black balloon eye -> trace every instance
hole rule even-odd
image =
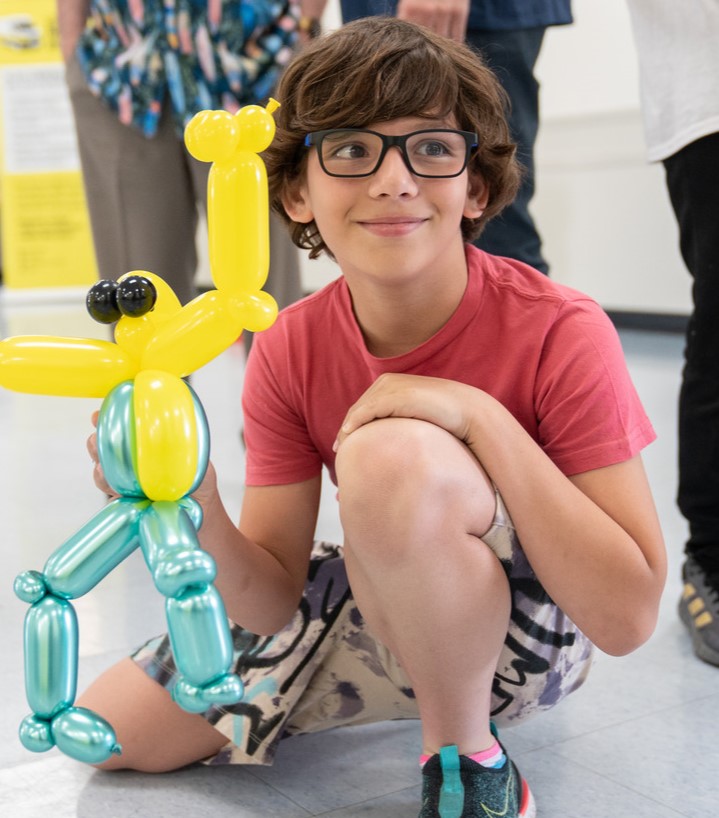
[[[86,306],[89,313],[92,318],[100,323],[107,324],[113,323],[119,320],[121,315],[117,300],[117,292],[118,286],[116,282],[111,280],[101,280],[91,287],[86,298]]]
[[[155,287],[149,279],[138,275],[133,275],[125,278],[117,285],[116,299],[119,310],[123,315],[131,317],[140,317],[153,309],[157,299],[157,292]]]

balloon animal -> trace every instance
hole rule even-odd
[[[86,303],[92,316],[105,323],[116,322],[114,341],[46,336],[19,336],[0,341],[0,386],[35,394],[104,397],[97,424],[98,456],[108,483],[118,495],[49,557],[42,572],[28,570],[15,578],[15,594],[30,605],[24,625],[25,685],[31,713],[20,723],[20,741],[30,751],[43,752],[55,746],[72,758],[97,764],[121,752],[112,725],[89,709],[75,706],[78,656],[78,622],[71,601],[87,593],[139,546],[158,590],[163,593],[172,648],[181,677],[172,694],[178,705],[191,712],[202,712],[211,705],[237,702],[243,693],[241,680],[231,672],[232,642],[223,603],[213,584],[216,568],[212,557],[199,548],[197,533],[202,521],[201,506],[190,496],[204,478],[209,456],[209,431],[201,403],[184,378],[235,342],[243,329],[258,332],[272,325],[278,309],[272,297],[261,291],[269,266],[267,171],[258,155],[274,138],[273,99],[267,107],[246,106],[233,115],[222,111],[202,111],[188,124],[185,135],[188,150],[200,161],[212,162],[208,184],[208,230],[211,271],[215,287],[182,307],[168,285],[154,274],[137,270],[113,282],[103,280],[90,290]]]

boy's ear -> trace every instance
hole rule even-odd
[[[469,177],[467,195],[463,216],[469,219],[477,219],[482,215],[487,206],[489,197],[489,189],[482,176],[478,174],[471,174]]]
[[[308,224],[313,220],[314,216],[309,203],[309,199],[306,186],[303,181],[297,180],[288,186],[282,196],[282,202],[286,212],[290,219],[297,223]]]

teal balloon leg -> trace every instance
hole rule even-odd
[[[92,763],[99,763],[106,760],[114,753],[121,752],[113,730],[105,720],[88,710],[73,707],[77,686],[78,630],[76,613],[69,601],[48,594],[28,609],[25,620],[25,676],[27,701],[34,712],[23,720],[19,729],[20,742],[31,752],[44,752],[55,746],[77,760]]]
[[[27,701],[36,716],[48,720],[74,702],[77,684],[78,638],[77,618],[71,603],[48,594],[28,610],[25,619],[24,648],[25,656],[25,678]]]
[[[216,565],[211,555],[201,549],[192,519],[179,503],[167,501],[156,502],[143,514],[140,524],[140,542],[145,559],[157,588],[165,597],[176,597],[182,594],[188,587],[209,584],[216,578]]]
[[[78,598],[86,594],[137,548],[139,543],[138,535],[139,523],[142,513],[150,504],[148,500],[126,499],[113,500],[52,554],[45,565],[44,579],[51,592],[57,596],[70,599]]]
[[[211,584],[204,587],[192,587],[179,597],[166,599],[166,608],[170,640],[176,664],[181,676],[173,690],[173,699],[184,709],[190,712],[203,712],[213,704],[228,705],[241,700],[244,690],[238,675],[229,672],[232,659],[232,641],[224,606],[217,590]]]

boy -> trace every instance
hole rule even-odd
[[[551,707],[585,679],[593,645],[615,655],[636,649],[653,631],[665,575],[664,546],[639,452],[654,436],[630,381],[615,332],[597,304],[516,261],[492,257],[466,244],[513,196],[519,176],[503,112],[504,98],[493,75],[468,48],[392,18],[357,21],[305,48],[281,80],[277,137],[266,157],[273,206],[286,215],[296,244],[334,256],[343,277],[281,314],[274,326],[258,336],[246,372],[244,394],[247,482],[239,528],[228,518],[211,475],[196,495],[204,506],[203,544],[218,562],[218,586],[235,628],[236,670],[247,684],[245,700],[229,710],[214,708],[202,717],[182,712],[169,698],[174,672],[166,638],[150,644],[100,678],[79,702],[111,720],[124,750],[105,765],[161,772],[212,756],[211,763],[269,763],[280,736],[378,720],[419,716],[423,727],[421,818],[536,815],[532,794],[490,729]],[[312,547],[324,464],[338,487],[344,548]]]

